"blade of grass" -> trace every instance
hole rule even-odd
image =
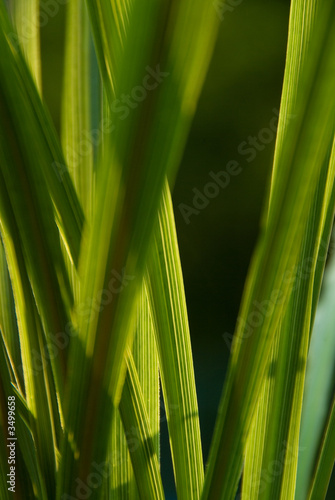
[[[39,24],[37,21],[39,18],[39,10],[40,4],[39,0],[31,0],[28,2],[25,0],[15,0],[11,5],[12,14],[17,33],[18,34],[12,33],[12,40],[18,41],[24,54],[32,75],[35,81],[36,85],[40,92],[42,88],[41,70],[40,51],[40,39]]]
[[[8,219],[11,223],[15,221],[15,229],[6,225],[7,235],[4,242],[10,244],[10,231],[16,231],[15,237],[11,237],[15,244],[20,246],[41,317],[45,334],[50,342],[70,325],[68,309],[72,302],[71,292],[60,246],[58,229],[55,222],[54,201],[50,197],[49,191],[62,193],[61,200],[66,194],[62,186],[54,173],[53,186],[45,181],[49,177],[44,175],[46,171],[53,171],[51,167],[52,155],[50,136],[53,142],[57,143],[46,117],[37,92],[20,53],[8,43],[6,36],[10,27],[2,3],[0,10],[2,28],[0,37],[3,56],[1,67],[1,125],[2,133],[1,137],[2,155],[1,170],[4,181],[3,188],[7,191],[11,214]],[[65,375],[65,351],[58,347],[57,356],[51,359],[58,393],[62,398],[63,386],[61,366]],[[69,225],[74,232],[72,239],[79,251],[80,237],[74,237],[80,234],[78,222],[72,210],[72,204],[67,201],[59,211],[65,214],[64,209],[68,210],[68,220],[72,221]],[[77,216],[81,210],[79,204]]]
[[[186,2],[181,5],[174,2],[170,5],[134,1],[130,10],[128,30],[124,48],[124,59],[133,61],[132,65],[123,65],[117,78],[118,94],[131,92],[149,72],[165,70],[157,76],[162,80],[169,68],[173,76],[166,92],[163,83],[136,107],[129,111],[127,120],[116,120],[112,144],[106,144],[106,163],[98,175],[97,200],[92,230],[86,237],[81,266],[82,292],[79,304],[88,304],[88,314],[79,320],[79,338],[71,352],[71,365],[77,368],[71,373],[68,416],[68,429],[64,442],[62,470],[60,474],[58,496],[61,490],[68,494],[75,492],[70,477],[78,477],[84,481],[90,471],[92,458],[103,461],[106,451],[106,443],[98,443],[91,431],[92,423],[102,432],[109,423],[112,410],[109,399],[118,404],[125,374],[124,355],[130,336],[124,333],[134,331],[134,310],[144,271],[147,251],[161,195],[166,171],[175,172],[182,151],[215,36],[216,14],[210,6],[201,2]],[[107,303],[101,305],[101,292],[109,288],[111,271],[126,275],[127,285]],[[183,38],[182,58],[176,49]],[[93,34],[105,31],[92,27]],[[197,22],[190,24],[189,15]],[[99,311],[91,309],[97,303]],[[173,50],[168,49],[172,38]],[[102,44],[96,43],[97,51]],[[129,282],[135,275],[137,280]]]
[[[111,428],[111,438],[107,463],[110,471],[106,473],[106,490],[101,491],[100,498],[104,499],[107,494],[109,499],[136,499],[146,497],[150,494],[150,498],[164,499],[163,488],[160,475],[159,462],[156,448],[159,435],[153,433],[150,423],[150,416],[147,411],[145,398],[132,354],[128,350],[127,369],[126,378],[118,410],[114,411]],[[145,357],[149,364],[149,368],[144,376],[155,384],[144,384],[147,393],[157,398],[158,388],[157,371],[152,372],[152,368],[158,365],[156,360],[149,361],[148,353],[141,348],[140,353],[141,358]],[[150,409],[154,414],[153,423],[158,425],[157,406],[153,407],[154,401],[148,400]],[[144,295],[142,299],[145,305],[143,312],[148,313],[148,298]],[[149,317],[147,313],[143,319],[146,327]],[[144,342],[149,341],[142,335]],[[136,483],[134,483],[134,470],[136,478]]]
[[[265,380],[261,392],[246,444],[245,451],[245,456],[242,487],[242,500],[258,500],[266,487],[266,483],[273,478],[263,466],[263,456],[267,439],[267,435],[264,430],[269,419],[269,410],[273,401],[275,385],[273,382],[273,370],[270,362],[268,376]],[[276,333],[271,355],[271,360],[278,358],[279,338],[281,337]]]
[[[149,416],[145,408],[145,404],[143,395],[135,364],[129,350],[127,362],[127,372],[119,407],[123,425],[126,435],[131,433],[135,430],[137,443],[130,448],[129,450],[140,498],[149,498],[155,500],[162,500],[165,498],[160,474],[158,457],[155,448],[152,431],[149,421]]]
[[[31,416],[29,424],[32,428],[39,456],[40,467],[46,480],[46,485],[49,499],[53,498],[55,490],[56,458],[54,419],[49,400],[43,368],[43,362],[47,351],[46,342],[42,334],[40,322],[25,266],[25,262],[18,239],[18,231],[3,182],[1,182],[0,191],[0,210],[1,214],[0,227],[5,249],[13,290],[18,321],[26,400]],[[57,376],[57,359],[54,361],[55,372]],[[36,364],[38,359],[42,366]],[[14,332],[7,332],[8,336]]]
[[[297,95],[297,116],[288,124],[289,130],[286,146],[277,160],[280,164],[274,178],[267,220],[253,258],[243,299],[239,324],[235,337],[233,353],[221,402],[202,499],[231,498],[235,495],[242,466],[243,451],[257,401],[265,377],[274,336],[281,317],[287,309],[293,282],[287,275],[301,266],[302,246],[315,187],[322,170],[333,136],[333,115],[334,111],[333,92],[334,86],[332,53],[334,49],[333,28],[331,22],[333,13],[327,10],[330,6],[324,5],[318,29],[314,34],[307,62],[302,67],[303,71]],[[255,321],[255,304],[269,304],[273,305],[271,314],[263,315],[261,321]],[[299,12],[301,27],[304,19],[302,8]],[[290,28],[290,39],[298,34]],[[312,239],[319,235],[308,235]],[[292,85],[289,80],[284,85]]]
[[[154,333],[154,327],[152,313],[149,304],[148,292],[144,282],[142,288],[140,297],[137,308],[137,325],[136,332],[132,348],[133,357],[148,415],[149,422],[152,433],[152,437],[155,452],[159,460],[160,454],[160,405],[159,382],[159,369],[157,349]]]
[[[68,279],[60,249],[58,230],[54,220],[54,207],[45,184],[45,178],[53,179],[54,189],[48,184],[52,192],[62,193],[61,200],[66,195],[54,172],[53,176],[44,176],[46,171],[52,172],[51,164],[52,158],[52,143],[47,135],[56,143],[52,130],[20,52],[9,44],[7,38],[10,28],[2,3],[0,10],[2,28],[0,37],[3,55],[1,69],[1,97],[2,157],[1,168],[5,181],[4,186],[9,194],[8,203],[14,207],[13,213],[8,220],[16,224],[15,230],[7,225],[7,236],[4,241],[10,243],[10,232],[17,231],[15,237],[11,237],[22,248],[21,252],[24,257],[47,337],[51,341],[55,333],[62,332],[71,324],[63,301],[69,305],[72,301]],[[56,359],[53,357],[52,364],[58,393],[62,398],[61,358],[63,361],[63,376],[65,369],[65,358],[63,349],[58,349]],[[67,202],[58,212],[64,213],[64,207],[68,210],[71,230],[78,235],[78,222],[71,209],[72,205]],[[79,238],[75,241],[79,252]],[[12,273],[16,264],[14,261]]]
[[[171,196],[167,182],[166,181],[159,213],[159,220],[154,233],[154,243],[148,259],[148,286],[155,327],[162,381],[162,387],[164,396],[178,499],[195,499],[200,498],[204,474],[197,400],[190,337],[182,274]]]
[[[278,354],[271,362],[272,366],[271,375],[273,388],[273,398],[262,403],[267,407],[268,418],[266,424],[263,428],[259,428],[259,433],[266,434],[266,444],[263,454],[261,469],[263,473],[268,472],[268,478],[259,494],[259,498],[276,498],[293,499],[296,485],[296,472],[298,453],[298,442],[302,401],[304,378],[310,328],[311,300],[313,291],[314,269],[306,275],[297,277],[294,286],[294,295],[291,296],[290,305],[278,334],[280,339]],[[311,242],[306,238],[303,254],[305,263],[307,259],[315,261],[315,252],[319,249],[314,247],[314,256],[310,258],[313,253]],[[259,452],[255,449],[250,452],[249,460],[253,460],[253,455]],[[300,453],[306,452],[306,447]],[[312,216],[311,220],[318,219]]]
[[[4,4],[0,2],[0,15],[1,35],[0,40],[2,57],[0,66],[2,99],[6,102],[17,137],[19,147],[29,174],[37,185],[37,175],[48,185],[45,191],[49,191],[55,207],[58,224],[73,261],[77,264],[79,255],[80,235],[83,223],[83,214],[72,184],[56,134],[50,118],[42,102],[25,61],[17,45],[12,41],[11,36],[13,29],[9,21]],[[3,123],[1,137],[5,140],[9,123]]]
[[[143,492],[143,488],[151,487],[150,477],[145,473],[146,469],[143,459],[148,451],[146,447],[153,448],[156,458],[149,458],[159,462],[159,387],[158,360],[154,334],[154,328],[149,305],[149,300],[145,284],[143,284],[137,307],[137,324],[135,336],[132,348],[133,354],[132,359],[129,360],[130,370],[137,372],[126,376],[129,387],[127,391],[124,386],[119,407],[121,414],[116,409],[111,428],[111,435],[108,456],[108,460],[113,464],[112,473],[107,479],[108,487],[108,493],[101,491],[102,500],[107,493],[111,499],[123,498],[129,500],[138,500],[139,496],[139,490]],[[142,405],[144,409],[137,409],[138,415],[134,414],[135,410],[132,399],[143,399]],[[144,467],[144,474],[137,471],[135,482],[134,467],[139,467],[140,472]],[[156,465],[150,475],[157,475]],[[143,439],[149,441],[143,448]],[[139,417],[148,421],[138,421]],[[136,385],[131,381],[135,377]],[[144,438],[143,431],[147,434]],[[143,429],[140,434],[139,428]]]
[[[65,50],[64,79],[62,102],[62,143],[68,167],[78,196],[88,221],[92,219],[94,182],[93,171],[93,142],[91,134],[90,89],[90,34],[86,4],[79,0],[75,0],[68,4]]]
[[[129,19],[128,15],[130,8],[128,0],[113,0],[106,2],[99,0],[95,2],[87,0],[91,23],[100,70],[108,100],[111,104],[115,98],[118,73],[118,67],[123,54],[123,47]]]
[[[7,349],[11,359],[18,387],[23,387],[23,382],[22,373],[17,369],[22,365],[20,347],[19,336],[16,317],[14,300],[7,263],[2,241],[0,240],[0,309],[0,326],[6,341]]]
[[[91,220],[93,212],[93,199],[95,188],[95,179],[93,175],[93,141],[90,128],[90,95],[89,80],[90,44],[88,20],[85,3],[78,0],[68,5],[65,51],[64,81],[62,103],[62,141],[70,171],[77,193],[85,212],[87,221]],[[130,498],[130,483],[135,483],[129,455],[126,438],[118,410],[116,410],[110,427],[109,450],[107,461],[112,463],[111,474],[104,478],[100,498]],[[79,290],[79,279],[74,271],[72,278],[75,285],[75,290]],[[104,119],[108,119],[109,110],[104,108]],[[82,151],[83,141],[89,146]],[[103,145],[102,137],[99,137],[101,149]],[[104,7],[110,6],[109,2],[104,2]]]
[[[33,490],[39,499],[44,500],[48,499],[47,491],[45,485],[45,478],[43,475],[43,468],[40,467],[36,444],[33,437],[29,424],[33,420],[22,394],[12,385],[9,370],[10,363],[8,358],[5,346],[3,342],[3,335],[0,331],[0,377],[2,389],[7,403],[7,398],[15,396],[15,433],[17,437],[16,446],[16,457],[21,451],[30,481]],[[16,479],[17,490],[20,490],[20,484],[24,484],[26,497],[30,499],[29,492],[30,488],[27,482],[23,483],[22,478],[18,476],[19,468],[15,466],[16,471],[15,475]],[[9,466],[6,459],[7,464],[1,469],[2,471],[9,470]],[[4,417],[7,418],[7,405],[6,403]],[[8,485],[6,485],[6,491],[8,494]],[[5,494],[0,498],[6,498]],[[19,492],[17,493],[19,499]]]
[[[159,376],[158,359],[156,345],[154,335],[154,329],[147,290],[143,282],[140,298],[137,307],[137,326],[132,348],[134,362],[143,395],[144,403],[148,416],[148,420],[152,435],[149,437],[153,441],[154,451],[160,464],[160,411]],[[129,494],[130,499],[137,500],[139,497],[138,489],[136,481],[131,479],[131,474],[133,477],[133,466],[129,464],[130,475]]]
[[[272,387],[272,398],[266,399],[262,402],[267,418],[263,425],[258,424],[256,428],[259,435],[266,436],[266,443],[263,450],[249,447],[249,453],[245,460],[253,461],[256,454],[262,456],[260,476],[268,474],[267,480],[263,479],[262,484],[254,484],[255,493],[259,498],[270,499],[280,498],[287,499],[293,498],[296,486],[296,472],[298,453],[298,444],[305,372],[313,308],[313,292],[316,264],[322,237],[325,231],[325,223],[330,220],[325,216],[329,211],[334,215],[334,151],[330,160],[326,159],[325,164],[329,166],[327,176],[323,173],[318,183],[304,239],[301,260],[301,267],[295,274],[293,288],[288,307],[281,322],[281,326],[277,333],[279,342],[278,351],[269,364],[269,375]],[[252,482],[252,478],[244,476],[246,487]],[[327,224],[327,242],[331,231],[331,224]],[[307,452],[305,447],[300,453]],[[248,499],[249,490],[245,494]],[[274,473],[274,464],[277,465]]]
[[[16,376],[16,366],[23,366],[28,402],[33,411],[34,418],[29,411],[29,419],[35,430],[35,439],[39,447],[39,451],[43,472],[48,481],[49,495],[53,493],[55,488],[52,483],[55,479],[56,459],[57,448],[56,443],[56,434],[60,434],[59,410],[54,391],[54,386],[50,367],[44,365],[44,374],[39,366],[36,374],[35,357],[36,353],[41,361],[45,352],[46,352],[38,316],[31,295],[30,287],[22,265],[22,255],[21,259],[21,265],[17,265],[17,261],[12,253],[10,259],[13,265],[12,269],[13,273],[22,271],[22,283],[30,300],[26,299],[28,314],[22,314],[21,319],[21,338],[24,354],[24,362],[12,364],[12,371]],[[16,22],[20,33],[27,20],[27,16],[34,27],[38,26],[37,20],[38,14],[37,4],[26,5],[15,3],[15,14]],[[36,30],[32,41],[25,46],[25,54],[27,61],[35,75],[37,81],[39,77],[39,61],[38,30]],[[14,317],[9,318],[10,308],[3,308],[3,328],[13,344],[18,337],[17,325]],[[34,468],[36,457],[32,457],[27,445],[25,451],[26,464],[30,477],[35,478],[36,467]],[[27,342],[27,334],[29,325],[39,332],[38,336],[32,334],[32,339]],[[46,498],[45,487],[38,482],[38,488],[35,484],[34,488],[38,490],[41,498]],[[2,297],[11,296],[12,292],[5,280],[1,282],[3,287],[7,287],[7,292]],[[36,411],[37,393],[40,398],[39,402],[42,412]],[[7,272],[4,256],[3,256],[3,280]],[[9,200],[8,205],[1,217],[4,222],[4,213],[7,213],[7,222],[8,224]],[[20,294],[19,279],[15,284],[16,292]],[[23,433],[22,445],[26,444],[27,433]],[[2,16],[2,20],[8,32],[8,23],[6,26],[6,17]],[[14,239],[19,245],[19,238],[17,230]],[[19,420],[19,428],[18,433],[22,435],[22,426]],[[27,356],[27,348],[34,356]],[[18,256],[20,261],[20,251],[16,251]],[[14,227],[11,228],[12,236]],[[30,444],[33,450],[32,440]],[[12,359],[7,351],[10,360]]]
[[[31,284],[40,309],[45,331],[49,334],[64,331],[65,326],[68,322],[68,317],[64,308],[58,272],[62,274],[66,272],[61,263],[60,247],[57,228],[54,222],[51,202],[47,193],[32,186],[25,174],[24,161],[17,143],[14,129],[11,124],[8,110],[4,106],[4,101],[1,101],[2,116],[2,124],[7,123],[7,137],[2,137],[1,146],[1,176],[3,197],[1,218],[7,217],[7,222],[0,221],[5,224],[6,236],[2,233],[8,260],[9,248],[13,240],[17,246],[16,251],[21,253],[23,261],[20,273],[28,271]],[[59,362],[63,360],[63,370],[65,370],[64,353],[60,352],[58,359],[58,368],[54,362],[54,367],[58,373],[58,390],[62,391],[60,367]],[[13,283],[15,262],[13,262],[12,273],[12,285]],[[47,250],[54,245],[52,253]],[[57,257],[53,263],[52,254]],[[57,263],[61,264],[58,270]]]
[[[111,472],[106,479],[106,492],[101,491],[100,498],[102,500],[106,497],[115,500],[121,499],[126,500],[130,499],[133,491],[135,481],[127,444],[129,441],[129,450],[133,451],[137,444],[137,436],[133,437],[131,430],[129,434],[123,427],[119,411],[115,409],[110,428],[110,437],[107,458],[107,462]]]

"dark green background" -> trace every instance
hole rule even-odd
[[[173,192],[176,220],[185,285],[194,357],[204,455],[207,460],[209,447],[229,353],[223,338],[224,333],[233,333],[249,262],[258,233],[261,212],[272,163],[274,147],[274,139],[249,162],[238,150],[240,144],[269,126],[269,122],[274,116],[273,109],[279,107],[284,68],[289,10],[289,0],[244,0],[231,11],[226,11],[220,25],[220,34]],[[46,28],[42,29],[43,76],[44,95],[58,128],[61,95],[64,22],[64,8],[60,13],[50,20]],[[192,189],[196,188],[203,192],[204,187],[211,179],[208,173],[222,171],[230,160],[238,161],[242,172],[231,179],[229,184],[198,214],[191,217],[187,225],[178,207],[182,203],[191,206],[194,195]],[[175,499],[172,469],[169,454],[167,432],[163,422],[162,445],[162,467],[167,498]]]

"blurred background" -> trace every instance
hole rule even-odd
[[[223,1],[211,0],[220,20],[220,34],[173,191],[175,214],[185,285],[194,358],[204,456],[207,459],[230,349],[224,339],[224,334],[233,334],[248,266],[258,233],[261,213],[272,164],[275,138],[269,131],[279,108],[284,69],[290,0],[235,0],[223,10]],[[47,28],[42,28],[43,92],[57,128],[59,128],[64,26],[64,7],[60,7],[60,12],[49,21]],[[188,208],[193,209],[194,188],[203,193],[207,183],[211,181],[210,173],[225,170],[228,162],[233,160],[239,164],[239,174],[231,177],[228,185],[223,188],[197,213],[187,212]],[[163,477],[167,500],[175,500],[174,481],[165,420],[163,421],[161,452]],[[334,498],[334,485],[327,498]]]

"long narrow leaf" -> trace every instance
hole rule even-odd
[[[267,220],[252,261],[242,304],[239,324],[233,346],[233,353],[221,402],[205,485],[203,499],[234,498],[242,468],[243,451],[257,401],[265,377],[275,333],[281,318],[286,311],[294,280],[290,274],[302,265],[302,246],[314,197],[313,192],[317,187],[334,134],[333,124],[334,104],[333,96],[335,85],[332,53],[334,49],[334,30],[331,22],[333,14],[329,4],[325,4],[318,19],[318,27],[314,29],[308,57],[303,60],[296,107],[296,117],[288,123],[289,131],[285,146],[276,160],[279,164],[274,175]],[[302,24],[304,19],[302,1],[291,4],[294,13],[296,8]],[[266,304],[270,306],[271,313],[259,315],[254,307]],[[295,40],[297,31],[290,29],[291,41]],[[320,237],[317,232],[311,238]],[[283,86],[291,84],[288,79]]]
[[[18,320],[25,391],[27,405],[31,415],[30,423],[38,446],[40,465],[46,479],[49,497],[53,497],[55,489],[56,463],[56,453],[54,423],[53,414],[48,399],[43,367],[48,358],[45,357],[48,350],[43,334],[32,291],[26,271],[24,259],[20,246],[18,232],[8,198],[4,189],[5,184],[1,183],[0,192],[1,232],[4,243],[13,290]],[[61,382],[56,378],[60,376],[56,357],[53,364],[55,377],[61,387]],[[14,332],[7,332],[8,336]]]
[[[151,498],[155,500],[164,500],[164,495],[159,468],[158,456],[154,447],[154,441],[150,427],[148,415],[146,411],[142,392],[140,387],[140,383],[132,356],[129,355],[127,363],[128,369],[119,408],[120,408],[120,413],[125,431],[128,435],[135,430],[136,436],[136,443],[132,443],[133,450],[129,449],[134,471],[136,478],[140,498]]]
[[[95,210],[92,230],[86,236],[80,269],[82,284],[79,304],[87,306],[87,313],[79,318],[79,337],[71,352],[71,365],[76,368],[71,372],[70,389],[68,396],[68,427],[64,442],[62,467],[60,474],[58,496],[62,490],[67,494],[76,491],[70,479],[78,476],[83,482],[90,472],[92,460],[105,460],[107,443],[98,443],[91,431],[92,424],[102,432],[106,431],[112,411],[110,397],[116,406],[120,398],[125,373],[124,354],[135,324],[135,307],[143,276],[151,234],[156,218],[166,172],[174,173],[179,161],[214,41],[217,21],[215,11],[204,2],[162,3],[154,1],[140,2],[132,1],[123,58],[134,61],[132,65],[122,65],[117,80],[117,97],[130,92],[142,82],[154,87],[151,92],[143,87],[147,96],[122,119],[115,115],[115,134],[106,149],[104,167],[98,172]],[[107,30],[92,27],[93,33],[103,33]],[[184,42],[180,55],[179,43],[182,38]],[[104,44],[96,43],[97,51]],[[114,293],[116,285],[121,293]],[[199,31],[203,38],[198,41]],[[119,276],[120,287],[115,276]]]
[[[8,360],[6,360],[6,350],[2,338],[2,333],[1,331],[0,350],[0,369],[1,381],[6,397],[15,398],[15,425],[14,425],[16,437],[16,451],[15,455],[19,458],[20,451],[22,454],[29,478],[29,484],[25,483],[25,494],[27,498],[32,498],[32,493],[34,490],[40,500],[48,500],[47,490],[45,484],[46,476],[43,476],[43,468],[39,464],[39,459],[36,447],[36,441],[34,441],[33,434],[28,423],[32,421],[30,412],[26,405],[26,403],[22,396],[12,384],[8,369],[9,365]],[[23,471],[17,465],[18,459],[15,468],[15,477],[17,485],[17,490],[19,490],[22,481],[18,474]],[[7,466],[2,468],[2,471],[9,470],[9,465],[7,461]],[[7,482],[6,487],[7,492],[9,491]],[[3,498],[7,496],[2,492]],[[7,410],[5,415],[7,418]]]
[[[19,144],[19,149],[24,158],[24,162],[27,168],[26,173],[38,184],[37,177],[43,178],[43,182],[47,182],[47,189],[50,193],[55,206],[58,223],[73,260],[76,264],[79,256],[80,235],[83,222],[83,214],[74,190],[56,134],[50,118],[41,100],[27,65],[20,51],[19,46],[12,38],[13,29],[9,22],[4,3],[0,2],[0,15],[1,35],[0,39],[2,56],[0,68],[1,80],[1,97],[8,107]],[[4,124],[5,114],[2,118],[2,130],[1,137],[3,141],[11,142],[7,136],[10,131],[8,122]]]
[[[156,226],[154,236],[154,243],[148,261],[148,286],[153,313],[161,371],[162,385],[165,402],[172,455],[178,497],[182,499],[195,499],[200,498],[204,476],[197,400],[190,338],[181,267],[171,198],[168,185],[166,182],[159,217],[159,222]]]
[[[40,91],[42,86],[41,75],[40,44],[40,37],[39,24],[37,21],[39,18],[39,10],[40,4],[39,0],[31,0],[28,2],[25,0],[16,0],[10,4],[17,33],[17,34],[13,32],[11,38],[20,44],[37,86]]]

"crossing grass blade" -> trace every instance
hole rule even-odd
[[[1,76],[1,92],[2,106],[6,105],[10,114],[17,140],[16,149],[22,154],[22,160],[27,167],[26,174],[35,185],[46,184],[44,198],[49,192],[56,212],[56,220],[74,263],[78,263],[80,238],[83,222],[83,214],[72,184],[59,143],[57,136],[48,113],[42,103],[31,74],[21,53],[17,41],[12,40],[13,28],[10,23],[4,4],[0,2],[1,48],[2,57],[0,66]],[[1,136],[4,142],[13,143],[14,137],[7,137],[11,130],[9,118],[2,109],[2,124],[3,130]],[[37,193],[42,192],[42,187]],[[52,228],[54,222],[50,223]],[[52,232],[51,228],[47,233]],[[38,24],[37,19],[34,24]]]
[[[145,283],[143,283],[137,306],[137,318],[136,331],[132,347],[133,358],[144,402],[143,406],[147,414],[150,431],[150,438],[159,466],[160,464],[160,399],[158,358],[156,344],[154,334],[154,329],[151,311],[149,305],[149,300]],[[137,500],[139,497],[137,482],[140,477],[138,473],[136,482],[134,477],[135,463],[133,467],[130,463],[128,467],[129,473],[129,485],[128,496],[129,500]],[[130,431],[128,429],[128,438],[135,447],[136,426],[133,425]],[[131,452],[129,448],[130,456]]]
[[[67,419],[68,425],[62,452],[63,458],[59,479],[58,493],[74,494],[74,488],[70,478],[77,477],[84,481],[90,471],[92,460],[104,460],[106,455],[106,442],[99,442],[91,431],[93,427],[106,435],[113,408],[119,401],[125,373],[124,354],[133,332],[136,319],[135,307],[142,281],[150,239],[161,197],[165,174],[176,170],[214,41],[217,18],[211,7],[201,2],[170,3],[151,1],[143,3],[136,0],[131,5],[123,53],[124,59],[133,61],[132,65],[121,65],[117,77],[117,95],[130,93],[149,75],[156,75],[157,85],[137,107],[128,111],[128,116],[122,120],[114,114],[115,132],[111,140],[106,142],[104,166],[98,171],[97,180],[95,213],[92,228],[84,237],[80,268],[81,289],[79,305],[87,305],[86,314],[79,317],[79,337],[70,349],[71,369],[69,383]],[[94,35],[107,32],[101,25],[105,19],[99,19],[98,28],[93,25],[98,21],[89,8]],[[111,277],[111,273],[120,277],[119,293],[115,293],[115,278]],[[102,291],[108,291],[112,298],[102,305]],[[98,52],[104,45],[104,40],[94,41]],[[174,76],[169,82],[167,72]],[[178,50],[181,38],[183,50]],[[195,23],[190,23],[190,14]],[[115,15],[111,21],[116,24]]]
[[[152,316],[152,312],[149,305],[149,301],[148,292],[144,282],[142,287],[139,301],[137,307],[137,325],[132,350],[134,361],[144,399],[150,425],[155,452],[159,461],[160,455],[160,405],[159,372],[158,356]]]
[[[289,123],[284,147],[280,151],[280,156],[275,155],[275,168],[268,211],[264,218],[265,224],[253,257],[242,302],[239,325],[235,334],[232,357],[220,406],[205,483],[203,499],[229,499],[234,497],[242,469],[242,458],[256,405],[266,374],[273,342],[281,317],[285,316],[290,307],[289,300],[297,270],[301,269],[304,248],[303,243],[306,235],[319,180],[325,177],[324,170],[334,136],[333,114],[334,110],[334,72],[332,54],[334,47],[332,16],[328,3],[319,8],[312,34],[308,55],[299,64],[300,75],[295,107],[296,115]],[[300,35],[295,26],[304,28],[306,2],[292,2],[292,13],[289,40],[293,43]],[[320,242],[319,226],[324,223],[326,203],[315,222],[315,231],[308,235],[318,253]],[[255,305],[265,305],[270,303],[272,307],[272,313],[262,315],[262,321],[252,321],[253,327],[247,324],[255,317]],[[288,68],[295,64],[294,55],[299,56],[301,45],[296,43],[293,53],[288,50]],[[292,81],[288,78],[284,83],[284,94],[289,91]],[[283,105],[283,118],[287,118],[287,108]],[[313,252],[312,271],[317,253]],[[326,193],[325,201],[331,197]],[[332,183],[326,189],[332,190]]]
[[[159,434],[153,432],[151,423],[159,427],[157,415],[158,406],[152,406],[158,399],[158,371],[153,371],[152,368],[157,368],[157,362],[150,360],[144,344],[149,341],[144,337],[144,333],[152,333],[142,331],[140,337],[143,342],[138,348],[138,355],[147,362],[147,371],[145,375],[146,381],[140,380],[132,353],[128,350],[127,369],[126,378],[119,406],[114,412],[110,426],[110,441],[105,469],[105,483],[100,493],[101,500],[106,497],[112,499],[137,499],[150,494],[150,498],[164,499],[164,495],[159,466],[159,459],[157,449]],[[147,298],[143,296],[144,310],[141,310],[141,315],[147,311]],[[145,398],[142,387],[149,396],[153,395],[153,400],[149,397]],[[148,315],[144,319],[146,326],[148,321]],[[148,406],[151,414],[146,411]],[[139,329],[135,335],[139,336]],[[144,373],[144,367],[140,367]]]
[[[140,498],[151,498],[155,500],[161,500],[165,499],[159,467],[159,460],[155,448],[153,436],[149,421],[149,416],[145,407],[145,403],[135,364],[131,354],[129,351],[127,363],[127,372],[119,407],[123,425],[126,435],[131,436],[132,431],[135,430],[137,442],[132,444],[129,450]]]
[[[155,228],[153,245],[148,260],[148,287],[155,329],[162,383],[175,477],[178,499],[195,499],[200,498],[204,475],[197,400],[190,338],[181,266],[178,248],[171,196],[167,181],[164,187],[163,197],[159,212],[159,219]]]
[[[100,149],[99,154],[103,154],[103,148],[104,136],[91,137],[90,120],[89,70],[88,65],[90,48],[86,9],[82,2],[73,2],[68,9],[66,48],[64,89],[63,96],[63,143],[70,169],[78,195],[85,210],[89,222],[92,216],[93,200],[95,188],[95,177],[93,173],[93,144],[98,138]],[[112,474],[108,476],[102,489],[101,496],[107,495],[112,498],[119,498],[120,494],[127,498],[138,498],[137,487],[134,477],[130,459],[133,455],[128,452],[127,442],[135,439],[131,437],[135,427],[133,426],[125,432],[117,409],[112,420],[109,456],[117,458]],[[141,377],[141,385],[146,395],[145,401],[149,404],[152,417],[150,421],[157,434],[155,438],[156,448],[158,440],[158,388],[158,365],[155,359],[152,334],[147,327],[146,310],[138,310],[139,317],[143,319],[139,324],[135,338],[134,348],[137,361],[137,367],[140,371]],[[89,150],[85,153],[79,149],[84,139],[90,146]],[[108,108],[104,104],[104,120],[108,120],[109,112]],[[146,476],[141,473],[137,477],[142,483]],[[99,168],[104,158],[98,158]],[[153,364],[153,370],[147,370]],[[137,432],[134,438],[138,441]],[[127,405],[127,399],[123,398],[123,400]],[[99,133],[103,133],[102,126]]]

